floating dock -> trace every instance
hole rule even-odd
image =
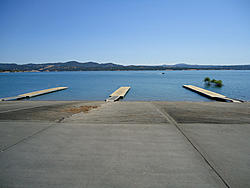
[[[108,99],[105,100],[108,102],[114,102],[119,100],[120,99],[124,98],[126,94],[127,94],[130,89],[130,87],[121,87],[118,89],[110,95]]]
[[[41,90],[27,93],[12,97],[2,98],[0,98],[0,101],[4,101],[19,100],[27,98],[35,97],[37,96],[46,94],[58,91],[64,90],[68,88],[69,87],[55,87],[57,88],[53,88]]]
[[[243,102],[243,101],[235,99],[228,98],[228,97],[211,91],[207,90],[191,85],[183,85],[183,87],[190,90],[195,92],[199,94],[207,97],[214,100],[228,102],[235,102],[239,103]]]

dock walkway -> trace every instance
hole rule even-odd
[[[214,92],[201,88],[191,85],[183,85],[184,88],[188,89],[197,93],[201,95],[205,96],[214,100],[228,102],[236,102],[241,103],[242,101],[235,99],[228,98],[228,97]]]
[[[41,90],[27,93],[12,97],[2,98],[0,98],[0,101],[4,101],[19,100],[21,99],[35,97],[41,95],[50,93],[63,90],[67,89],[69,87],[55,87],[57,88],[53,88]]]
[[[131,87],[121,87],[118,89],[110,95],[108,99],[105,100],[108,102],[114,102],[119,100],[120,99],[124,98],[126,94],[127,94]]]

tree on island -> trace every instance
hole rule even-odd
[[[222,87],[223,86],[222,81],[223,80],[216,80],[212,83],[216,83],[214,84],[218,87]]]
[[[208,85],[210,85],[210,78],[209,77],[205,77],[204,80],[204,82]]]
[[[210,86],[212,82],[215,86],[220,87],[222,87],[223,86],[222,81],[223,80],[218,80],[212,79],[212,81],[209,77],[205,77],[204,80],[205,83]]]

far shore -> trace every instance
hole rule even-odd
[[[164,70],[80,70],[64,71],[39,71],[35,70],[27,71],[0,71],[0,73],[20,73],[20,72],[24,73],[29,72],[33,73],[50,72],[86,72],[88,71],[93,72],[97,71],[95,72],[104,71],[113,71],[111,72],[116,71],[225,71],[225,70],[229,71],[234,70],[238,71],[242,71],[242,69],[168,69]],[[250,69],[244,69],[244,71],[248,70]]]

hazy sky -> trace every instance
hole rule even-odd
[[[0,62],[30,63],[53,62],[63,62],[69,60],[107,62],[112,62],[122,64],[173,64],[178,63],[201,64],[250,64],[250,0],[98,0],[0,0]]]

